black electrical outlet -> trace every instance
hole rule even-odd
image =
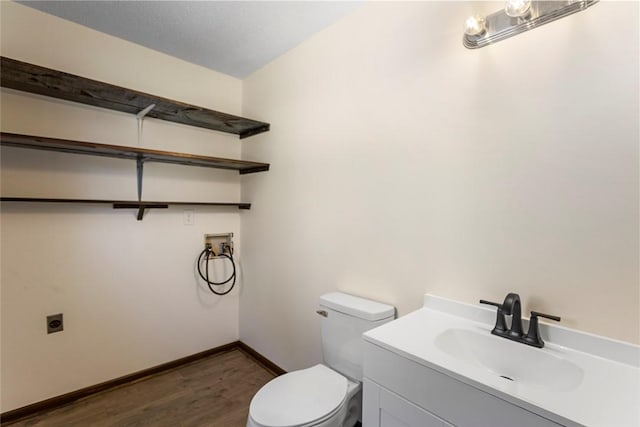
[[[58,314],[47,316],[47,333],[49,334],[57,332],[63,331],[63,314],[61,313],[59,314]]]

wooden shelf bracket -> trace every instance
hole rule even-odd
[[[114,209],[138,209],[137,216],[137,220],[140,221],[143,219],[146,209],[156,208],[163,209],[168,208],[169,204],[159,203],[149,203],[140,202],[136,203],[114,203],[113,206]]]
[[[137,134],[138,138],[137,142],[139,147],[141,144],[143,128],[143,121],[145,117],[156,105],[155,104],[151,104],[145,108],[138,113],[136,115],[137,124],[138,130],[137,128],[138,132]]]
[[[142,201],[142,193],[143,173],[143,165],[144,161],[141,155],[136,159],[137,179],[137,191],[138,201]]]
[[[137,120],[141,120],[156,106],[155,104],[151,104],[142,110],[136,115],[137,119]]]

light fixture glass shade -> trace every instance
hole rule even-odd
[[[530,9],[531,5],[531,0],[508,0],[505,5],[504,9],[506,14],[510,17],[523,17],[529,14]]]
[[[466,35],[472,36],[476,36],[481,34],[486,31],[486,23],[484,17],[477,15],[471,16],[465,20],[464,27],[464,31]]]

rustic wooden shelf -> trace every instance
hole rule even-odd
[[[238,135],[243,138],[269,131],[269,123],[248,119],[148,94],[79,76],[0,56],[1,75],[0,80],[1,86],[13,89],[119,111],[133,114],[137,114],[154,104],[152,109],[145,116],[164,120]]]
[[[144,162],[155,162],[233,170],[237,170],[241,175],[269,170],[269,164],[263,163],[230,159],[211,157],[180,153],[139,148],[110,145],[89,142],[68,140],[1,132],[0,137],[0,145],[7,146],[89,155],[110,157],[133,160],[140,160]]]
[[[240,174],[244,174],[269,170],[269,164],[186,154],[130,147],[126,147],[78,141],[42,137],[1,132],[0,137],[0,145],[5,146],[89,155],[110,157],[131,160],[135,160],[137,164],[138,198],[142,197],[142,170],[144,162],[156,162],[213,168],[237,170]],[[173,202],[123,201],[92,199],[62,199],[18,197],[0,197],[0,201],[5,202],[73,203],[78,204],[112,204],[114,209],[138,209],[137,219],[142,220],[146,209],[159,208],[166,208],[170,205],[215,206],[235,206],[241,209],[250,209],[250,203],[202,202]]]
[[[0,56],[0,86],[8,88],[138,115],[138,118],[149,117],[238,135],[243,138],[268,131],[270,124],[199,107],[125,88]],[[155,162],[233,170],[245,174],[269,170],[269,164],[131,147],[127,147],[2,132],[0,136],[0,145],[60,152],[135,160],[137,167],[138,201],[124,201],[89,199],[66,199],[15,197],[0,197],[1,202],[63,203],[72,204],[111,204],[114,209],[138,209],[137,219],[141,221],[146,210],[154,208],[167,208],[171,205],[212,206],[232,206],[241,209],[250,209],[250,203],[202,202],[154,202],[141,200],[142,192],[143,164],[147,162]]]
[[[137,219],[142,220],[146,209],[159,208],[167,208],[171,205],[199,206],[235,207],[246,210],[250,209],[251,203],[215,202],[196,202],[138,201],[121,201],[111,200],[89,199],[67,199],[45,198],[17,197],[0,197],[0,202],[17,202],[40,203],[86,204],[111,204],[114,209],[138,209]]]

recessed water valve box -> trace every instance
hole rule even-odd
[[[210,234],[205,234],[204,239],[204,243],[205,247],[209,246],[213,251],[217,255],[224,253],[233,253],[233,234],[231,231],[230,233]]]
[[[49,334],[57,332],[63,331],[63,313],[52,315],[47,316],[47,333]]]

